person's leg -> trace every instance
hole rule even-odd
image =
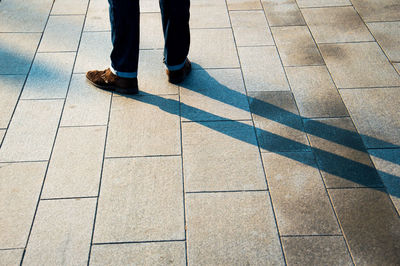
[[[88,71],[86,75],[87,79],[95,86],[102,89],[114,91],[126,94],[134,94],[138,93],[137,71],[139,52],[139,0],[109,0],[109,8],[111,28],[111,36],[113,47],[110,57],[111,59],[111,67],[105,70],[96,70]]]
[[[111,26],[111,36],[113,47],[110,58],[111,58],[111,69],[117,76],[128,78],[133,78],[137,76],[137,72],[139,55],[139,29],[140,23],[139,4],[139,0],[109,0],[109,11]]]
[[[189,21],[190,15],[189,11],[190,7],[190,0],[160,0],[159,2],[161,11],[163,28],[165,44],[164,49],[164,62],[170,71],[175,71],[181,69],[185,64],[189,50],[190,42],[190,38]]]

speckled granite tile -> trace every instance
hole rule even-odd
[[[54,265],[82,265],[87,263],[90,246],[97,198],[88,198],[86,199],[50,200],[40,202],[24,258],[23,263],[27,265],[43,265],[47,264]]]
[[[84,74],[73,74],[61,121],[61,126],[77,126],[100,125],[107,125],[110,107],[111,93],[97,88],[87,82]]]
[[[67,93],[75,58],[75,52],[69,52],[67,53],[38,53],[36,56],[29,74],[20,99],[42,99],[61,98],[65,98]]]
[[[16,266],[20,265],[24,249],[16,249],[12,250],[0,250],[0,261],[3,265],[12,266]]]
[[[347,7],[337,7],[319,8],[303,9],[302,12],[307,23],[317,43],[353,42],[360,41],[374,41],[373,37],[366,26],[352,6]]]
[[[396,88],[359,89],[341,90],[340,92],[354,122],[367,148],[381,148],[400,147],[400,120],[398,107],[400,106],[400,87]]]
[[[106,131],[106,126],[102,127],[74,127],[60,128],[58,132],[57,137],[46,177],[46,181],[42,193],[42,198],[63,198],[74,197],[97,196],[102,164]]]
[[[266,264],[275,265],[284,265],[283,257],[274,220],[268,192],[247,192],[243,193],[226,193],[186,194],[186,201],[187,215],[188,259],[189,265],[260,265]]]
[[[21,101],[19,102],[8,130],[0,151],[0,162],[23,161],[49,160],[51,151],[56,133],[64,101],[65,100],[48,100],[44,101],[38,100],[31,100],[27,101]]]
[[[339,189],[329,190],[330,195],[344,234],[350,249],[355,265],[396,265],[400,264],[400,258],[398,254],[400,254],[400,219],[387,194],[377,189],[367,188],[361,189]]]
[[[375,38],[389,58],[392,61],[400,62],[400,21],[395,22],[369,23],[367,24]]]
[[[382,187],[383,185],[378,175],[362,142],[361,138],[357,132],[350,118],[330,118],[326,119],[305,120],[305,131],[307,132],[313,151],[315,155],[327,188],[366,187],[364,186],[378,187]]]
[[[354,265],[348,251],[344,240],[342,236],[319,236],[305,237],[300,236],[296,237],[282,237],[282,243],[288,265]]]
[[[238,49],[245,83],[247,91],[290,91],[289,87],[276,47],[272,46],[266,47],[239,47]]]
[[[317,235],[340,234],[340,230],[321,177],[317,165],[311,152],[297,152],[295,153],[263,153],[262,155],[270,192],[273,203],[279,229],[281,235]]]
[[[237,46],[245,46],[268,45],[274,45],[274,42],[264,14],[262,10],[258,11],[234,11],[230,12],[230,16]]]
[[[297,109],[293,96],[291,92],[251,92],[249,95],[250,109],[253,114],[253,117],[255,125],[259,144],[262,152],[275,152],[298,151],[306,151],[310,150],[307,138],[303,128],[302,122]]]
[[[0,237],[0,248],[24,248],[27,240],[35,213],[37,203],[44,178],[47,165],[47,162],[37,162],[33,163],[0,163],[0,174],[2,181],[0,184]]]
[[[97,243],[163,240],[181,240],[185,238],[182,177],[181,157],[175,156],[167,157],[126,158],[114,159],[106,159],[104,167],[93,242]]]
[[[312,37],[309,31],[306,26],[293,26],[289,27],[272,27],[272,32],[281,58],[284,66],[293,66],[316,65],[323,65],[324,62]]]
[[[43,35],[38,51],[41,52],[56,52],[77,51],[85,16],[81,15],[73,16],[69,15],[67,16],[50,16],[50,17]]]
[[[218,120],[228,119],[229,120],[235,120],[252,119],[249,110],[248,102],[242,79],[241,73],[239,69],[211,69],[209,70],[195,70],[181,85],[180,95],[181,107],[181,114],[183,121],[195,121]]]
[[[301,13],[300,9],[299,9],[295,0],[262,0],[262,4],[270,26],[288,26],[301,25],[305,25],[305,22]]]
[[[286,71],[290,85],[292,90],[301,116],[304,117],[333,117],[348,116],[347,110],[327,70],[326,66],[311,66],[309,67],[294,67],[286,68]]]
[[[221,122],[184,123],[182,131],[184,160],[184,166],[185,186],[186,192],[201,191],[218,191],[241,190],[261,190],[267,188],[263,171],[259,152],[253,127],[251,122],[236,122],[224,121]]]
[[[133,156],[156,155],[177,155],[181,153],[180,140],[180,131],[179,102],[177,96],[140,96],[130,97],[114,97],[112,104],[107,143],[106,154],[107,157]]]
[[[400,86],[400,77],[393,68],[379,46],[375,42],[371,43],[357,43],[335,44],[323,44],[319,45],[322,55],[333,78],[338,88],[378,87],[391,86]]]
[[[397,0],[352,0],[352,3],[361,16],[365,22],[380,21],[394,21],[400,19],[400,5]]]
[[[182,266],[186,265],[185,242],[160,242],[158,243],[140,243],[130,244],[108,245],[93,245],[91,254],[90,265],[106,265],[123,266],[131,264],[138,265],[180,265]]]
[[[0,51],[0,58],[3,60],[0,60],[0,74],[27,74],[29,70],[41,37],[41,33],[0,33],[0,47],[3,47]]]
[[[23,86],[26,76],[24,75],[0,75],[0,116],[0,128],[7,128],[16,105]]]
[[[228,10],[253,10],[262,9],[262,7],[260,1],[256,0],[227,0]]]

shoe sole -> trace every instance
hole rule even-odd
[[[93,82],[88,78],[86,76],[86,79],[89,83],[98,88],[109,91],[114,92],[120,93],[123,94],[127,94],[131,95],[138,94],[138,89],[129,88],[127,89],[115,86],[105,86],[99,85]]]

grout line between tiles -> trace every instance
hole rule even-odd
[[[137,158],[150,158],[167,157],[179,157],[182,155],[178,154],[174,154],[176,155],[146,155],[128,156],[106,156],[103,158],[108,160],[111,159],[120,159]]]
[[[241,193],[261,192],[268,192],[268,189],[262,189],[258,190],[257,189],[253,190],[230,190],[212,191],[189,191],[185,193],[188,194],[205,194],[222,193]]]
[[[187,227],[186,200],[185,195],[186,197],[185,184],[184,163],[183,142],[183,136],[182,117],[181,96],[181,91],[182,87],[178,86],[179,115],[180,123],[179,122],[180,138],[180,143],[181,153],[180,157],[181,157],[182,185],[182,193],[183,213],[184,223],[185,243],[185,260],[186,266],[188,266],[189,262],[188,255],[188,246]]]
[[[283,235],[280,237],[285,238],[293,238],[300,237],[298,238],[302,237],[300,238],[307,237],[343,237],[343,235],[339,234],[323,234],[311,235],[307,234],[303,235],[299,234],[300,235]]]
[[[75,197],[62,197],[56,198],[58,197],[52,198],[43,198],[40,200],[44,201],[61,200],[74,200],[79,199],[77,200],[82,199],[93,199],[98,197],[96,196],[79,196]]]
[[[183,239],[173,239],[171,240],[157,240],[139,241],[133,241],[115,242],[104,242],[94,243],[92,244],[98,246],[103,245],[113,245],[130,244],[139,244],[156,243],[161,243],[178,242],[183,242],[187,240]]]
[[[17,250],[24,250],[24,248],[22,247],[20,248],[0,248],[0,251],[4,251]]]

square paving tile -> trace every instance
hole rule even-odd
[[[305,120],[305,129],[308,135],[314,152],[327,188],[360,187],[369,186],[373,187],[382,186],[381,181],[359,136],[350,118],[334,118],[328,119]]]
[[[217,122],[187,123],[183,123],[183,142],[185,186],[186,191],[206,191],[259,190],[267,188],[261,162],[253,127],[251,122]]]
[[[247,91],[286,91],[290,90],[288,84],[276,47],[271,46],[267,47],[239,47],[238,50],[240,57],[243,73]]]
[[[300,8],[315,7],[320,7],[339,6],[350,6],[352,5],[350,1],[351,0],[297,0],[297,2]]]
[[[353,42],[356,41],[374,41],[373,37],[368,30],[368,29],[352,6],[349,7],[337,7],[321,8],[303,9],[302,12],[307,23],[317,43]]]
[[[71,199],[67,200],[57,200],[41,201],[37,212],[29,241],[24,258],[24,264],[29,265],[46,265],[44,264],[59,265],[63,264],[70,265],[82,265],[87,263],[90,246],[94,218],[97,199]]]
[[[395,22],[369,23],[367,24],[372,33],[391,61],[400,61],[400,21]]]
[[[109,127],[106,154],[109,157],[132,156],[155,155],[177,155],[181,153],[180,140],[180,131],[179,102],[177,96],[139,96],[131,98],[117,97],[113,98]]]
[[[181,163],[180,157],[159,157],[108,159],[105,161],[94,235],[94,243],[117,242],[163,240],[181,240],[185,238],[184,227],[183,193]]]
[[[2,47],[0,51],[0,74],[27,74],[31,65],[38,44],[40,40],[41,34],[39,33],[0,33],[0,47]]]
[[[267,262],[272,265],[283,265],[284,263],[280,245],[269,198],[267,192],[246,192],[244,193],[224,193],[188,194],[186,197],[187,213],[188,261],[189,265],[262,265]]]
[[[0,175],[2,178],[0,185],[0,225],[0,248],[24,248],[25,246],[34,216],[42,184],[44,179],[47,163],[45,162],[37,162],[33,163],[14,163],[10,164],[0,163]]]
[[[61,126],[76,126],[99,125],[107,125],[110,107],[111,93],[97,88],[87,82],[84,74],[74,74],[72,78],[61,121]]]
[[[253,114],[254,123],[255,123],[258,140],[262,152],[306,151],[310,150],[307,138],[304,132],[302,122],[297,109],[293,96],[291,92],[253,92],[249,93],[250,109]]]
[[[50,155],[63,106],[63,100],[52,100],[40,101],[31,100],[27,101],[21,101],[19,102],[8,130],[0,151],[0,162],[23,161],[49,160]]]
[[[351,0],[354,6],[361,16],[365,22],[380,21],[392,21],[400,19],[400,6],[397,0]]]
[[[263,153],[263,157],[264,165],[267,176],[269,187],[279,228],[280,235],[311,235],[334,234],[340,234],[340,230],[321,177],[317,165],[311,152],[302,152],[300,153]]]
[[[3,265],[14,266],[20,265],[24,249],[16,249],[12,250],[0,250],[0,261],[1,261]]]
[[[368,151],[369,152],[381,178],[392,201],[399,214],[400,212],[400,149],[373,149]]]
[[[227,0],[228,11],[229,10],[253,10],[262,9],[262,7],[260,1],[256,0]]]
[[[109,17],[109,8],[108,1],[100,0],[90,0],[85,23],[84,31],[110,31],[111,29]],[[111,39],[110,32],[109,34],[109,40]]]
[[[274,45],[270,29],[269,30],[268,24],[263,11],[259,10],[257,11],[234,11],[230,12],[230,16],[237,46],[244,46],[267,45]]]
[[[329,191],[335,209],[353,258],[356,265],[396,265],[400,263],[400,244],[398,240],[400,239],[400,220],[387,194],[377,189],[337,189]]]
[[[0,119],[0,128],[7,128],[17,102],[25,80],[25,75],[0,75],[0,108],[1,112]]]
[[[51,11],[51,15],[62,15],[79,14],[83,15],[87,13],[86,12],[88,4],[88,0],[72,0],[68,1],[56,0],[53,6]]]
[[[45,185],[42,194],[41,198],[62,198],[73,197],[94,196],[98,196],[98,187],[100,180],[106,131],[106,126],[102,127],[94,127],[60,128],[58,132],[57,137],[46,177]]]
[[[110,60],[110,54],[112,49],[111,38],[110,32],[83,32],[81,41],[75,64],[74,73],[85,73],[90,70],[97,69],[104,69],[109,67],[111,63]]]
[[[234,41],[232,29],[197,29],[191,30],[191,46],[189,56],[194,64],[192,68],[231,68],[240,67]],[[213,40],[212,42],[208,40]]]
[[[312,37],[307,27],[305,26],[292,26],[290,27],[273,27],[272,32],[278,48],[284,66],[314,65],[323,65],[324,62]]]
[[[220,120],[227,119],[231,120],[252,119],[249,110],[248,102],[242,78],[240,69],[222,69],[220,70],[199,70],[193,71],[191,75],[181,85],[180,97],[181,103],[181,113],[183,121],[193,121]]]
[[[262,4],[268,20],[270,26],[288,26],[301,25],[305,25],[305,22],[301,13],[300,9],[299,9],[295,0],[262,0]]]
[[[341,90],[340,92],[346,105],[363,140],[367,148],[377,148],[400,147],[400,120],[398,107],[400,106],[400,87],[396,88],[363,89],[345,90]]]
[[[374,87],[395,86],[400,86],[400,77],[393,68],[378,45],[375,43],[357,43],[335,44],[322,44],[319,46],[322,54],[329,69],[338,88]]]
[[[91,254],[90,265],[112,265],[116,266],[135,265],[186,265],[185,242],[160,242],[158,243],[146,243],[130,244],[108,245],[93,245]]]
[[[75,58],[75,53],[71,52],[66,53],[38,53],[35,58],[21,97],[21,99],[42,99],[61,98],[65,98],[67,93],[68,88],[71,77],[72,70]]]
[[[140,49],[145,49],[164,48],[164,42],[162,26],[161,17],[160,13],[142,13],[140,16]]]
[[[29,1],[21,0],[13,0],[11,1],[4,1],[1,3],[0,16],[0,32],[41,32],[44,28],[50,11],[52,6],[53,0],[33,0]]]
[[[70,16],[50,16],[39,47],[38,52],[72,51],[77,51],[85,16],[81,15],[74,16],[68,15]]]
[[[190,28],[215,28],[230,27],[230,23],[225,0],[192,0],[190,4]]]
[[[347,116],[348,114],[345,106],[325,66],[311,66],[309,67],[294,67],[286,68],[286,71],[290,85],[300,112],[300,115],[304,117],[332,117]]]
[[[141,13],[150,12],[160,12],[159,3],[159,1],[153,0],[140,0],[140,11]]]
[[[177,85],[172,84],[168,82],[167,76],[165,72],[166,67],[163,63],[163,50],[140,50],[138,72],[138,79],[139,93],[144,92],[158,95],[163,94],[178,94],[179,88]]]
[[[313,236],[311,237],[286,237],[282,238],[282,243],[288,265],[353,265],[352,261],[344,240],[342,236]]]

